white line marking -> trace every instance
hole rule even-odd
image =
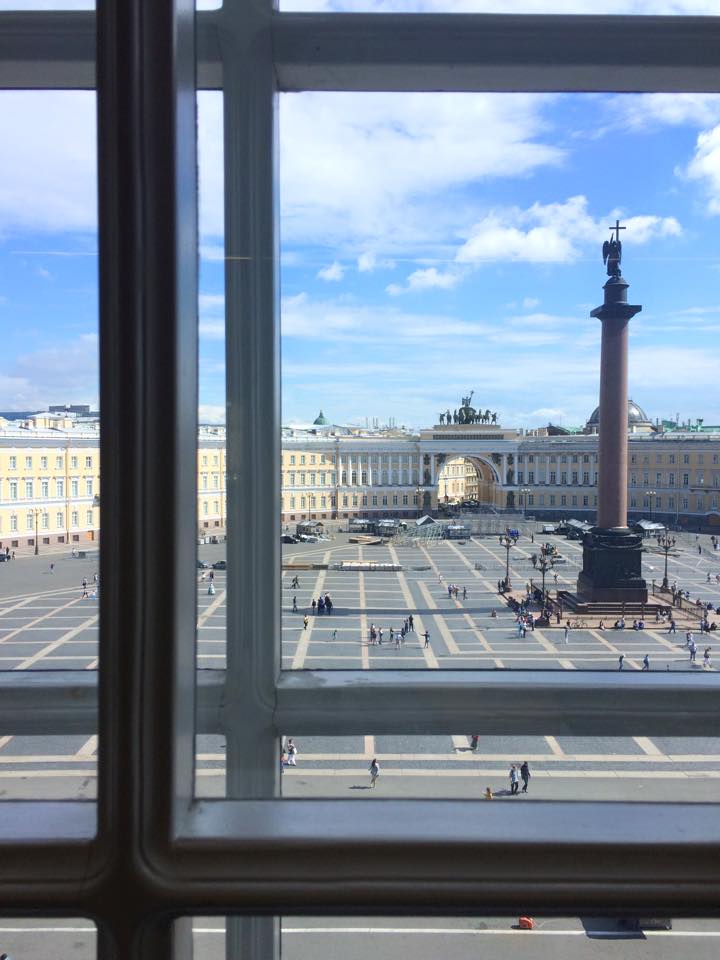
[[[652,740],[646,737],[636,737],[638,736],[632,738],[637,745],[642,749],[645,754],[655,757],[659,756],[663,756],[662,751],[654,744]]]

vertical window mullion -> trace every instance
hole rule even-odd
[[[186,809],[192,798],[194,762],[195,536],[195,457],[197,430],[197,255],[194,0],[107,0],[98,6],[98,135],[103,516],[100,671],[98,800],[100,837],[108,856],[108,888],[99,922],[116,945],[135,944],[133,956],[167,960],[179,951],[175,938],[161,937],[158,950],[142,934],[145,923],[157,921],[172,877],[167,875],[168,856],[179,811]],[[152,870],[155,887],[145,882]]]

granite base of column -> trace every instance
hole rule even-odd
[[[602,529],[594,528],[583,538],[583,568],[578,578],[577,589],[580,598],[589,602],[621,604],[626,603],[646,603],[648,598],[647,584],[642,575],[642,538],[627,528]]]

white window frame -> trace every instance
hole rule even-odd
[[[591,912],[716,911],[720,895],[715,856],[720,839],[720,812],[716,805],[579,803],[483,804],[481,820],[464,801],[384,800],[381,817],[374,802],[278,799],[277,737],[291,729],[294,735],[449,734],[480,725],[482,733],[644,735],[719,735],[718,674],[630,676],[580,672],[373,671],[281,672],[279,656],[279,538],[273,536],[279,502],[279,366],[277,306],[276,102],[278,90],[720,91],[720,18],[276,14],[269,0],[247,0],[198,14],[199,86],[225,89],[228,566],[227,671],[195,671],[194,507],[197,446],[196,343],[197,333],[194,8],[191,0],[103,0],[98,12],[99,155],[103,507],[101,561],[113,585],[101,592],[101,673],[0,674],[0,729],[11,734],[100,730],[98,801],[20,801],[3,806],[0,821],[0,877],[4,909],[96,916],[100,954],[162,959],[189,955],[188,925],[171,919],[174,912],[246,913],[372,911],[382,890],[382,910],[416,914],[431,904],[434,910]],[[85,89],[94,86],[95,13],[0,13],[0,88]],[[227,799],[194,800],[194,734],[197,730],[227,737]],[[268,920],[229,922],[227,948],[256,960],[278,950],[278,923]]]

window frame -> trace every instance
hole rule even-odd
[[[277,296],[276,103],[278,90],[720,91],[720,18],[578,16],[277,14],[265,0],[249,0],[197,15],[199,62],[195,69],[195,13],[189,0],[104,0],[97,14],[100,192],[102,569],[111,570],[101,594],[101,665],[98,682],[63,671],[51,678],[0,674],[4,731],[99,728],[98,802],[8,802],[0,822],[0,879],[4,911],[69,912],[98,918],[100,954],[167,959],[187,948],[187,927],[170,922],[180,912],[266,913],[377,910],[377,890],[383,890],[383,910],[393,912],[530,909],[558,913],[600,908],[626,914],[671,908],[674,915],[716,910],[720,895],[714,856],[720,843],[720,811],[713,805],[535,803],[520,815],[508,804],[485,805],[477,835],[467,829],[467,801],[385,801],[381,819],[373,805],[350,801],[278,800],[276,750],[279,733],[453,733],[477,723],[478,694],[486,707],[482,730],[522,733],[623,731],[656,736],[658,731],[719,733],[716,676],[619,678],[614,674],[500,675],[478,672],[282,673],[279,668],[279,544],[266,532],[275,528],[280,495],[278,300]],[[201,87],[225,89],[228,570],[234,588],[228,597],[228,656],[225,674],[195,681],[194,557],[196,478],[185,466],[197,461],[195,76]],[[0,87],[85,89],[93,86],[94,13],[0,13]],[[193,796],[196,702],[199,731],[210,728],[227,736],[228,800],[195,800]],[[269,920],[248,936],[251,957],[266,955],[277,947],[277,924]],[[127,882],[143,893],[128,907]],[[243,929],[229,924],[228,945]],[[43,683],[55,697],[38,700]]]

